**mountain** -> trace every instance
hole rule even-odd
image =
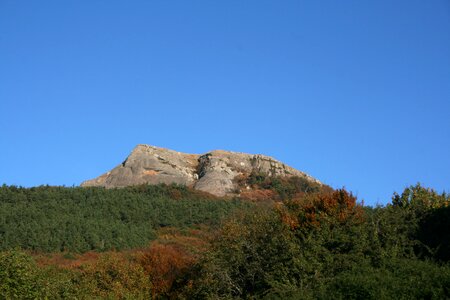
[[[239,187],[236,179],[248,176],[253,173],[262,174],[266,176],[279,176],[283,177],[296,176],[305,178],[310,181],[321,184],[318,180],[271,157],[258,154],[250,154],[220,150],[216,150],[200,155],[183,153],[163,148],[141,144],[134,149],[124,162],[106,173],[94,179],[84,181],[80,186],[99,186],[109,188],[143,184],[175,183],[190,186],[198,190],[204,191],[219,196],[230,195],[238,193]]]

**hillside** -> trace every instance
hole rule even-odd
[[[181,186],[173,185],[145,185],[116,189],[68,187],[56,187],[44,186],[29,188],[0,186],[0,251],[18,247],[35,251],[54,252],[64,251],[83,252],[92,250],[101,251],[114,249],[119,250],[145,246],[156,238],[158,229],[171,227],[183,229],[205,226],[216,226],[222,218],[227,217],[233,210],[249,207],[250,203],[245,203],[238,199],[224,201],[210,195]]]
[[[450,197],[419,185],[408,187],[400,194],[394,193],[392,203],[385,207],[364,207],[346,190],[321,189],[300,177],[283,178],[252,175],[246,182],[257,188],[268,201],[246,201],[238,198],[218,197],[181,185],[147,185],[107,189],[99,187],[47,187],[25,188],[3,185],[0,189],[0,299],[380,299],[450,299]]]

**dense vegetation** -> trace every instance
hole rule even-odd
[[[118,190],[41,187],[42,191],[50,191],[41,199],[35,190],[3,186],[1,196],[1,222],[0,233],[4,236],[24,235],[10,223],[13,212],[26,216],[38,207],[43,212],[32,215],[50,214],[64,214],[64,209],[50,212],[56,204],[46,208],[45,203],[64,203],[79,200],[75,206],[61,205],[75,216],[91,216],[88,211],[104,207],[105,211],[96,213],[97,223],[105,222],[103,230],[107,231],[124,221],[122,211],[133,216],[124,220],[140,220],[143,229],[146,223],[152,230],[152,235],[141,235],[147,244],[137,249],[118,252],[114,251],[77,253],[32,254],[10,247],[17,244],[26,249],[46,249],[47,242],[4,244],[4,250],[0,255],[0,298],[7,298],[138,299],[159,298],[190,299],[398,299],[450,299],[450,197],[419,185],[408,187],[400,194],[394,194],[391,203],[384,207],[366,207],[358,203],[352,194],[343,189],[338,190],[307,184],[301,179],[267,178],[254,174],[247,178],[241,178],[242,186],[251,186],[250,190],[242,190],[241,196],[248,201],[213,198],[178,186],[140,187]],[[123,236],[132,235],[136,228],[125,223]],[[160,211],[152,215],[149,209],[145,210],[149,202]],[[106,250],[91,243],[89,249]],[[128,248],[136,246],[131,242],[122,246]],[[56,247],[49,250],[58,251],[68,248]],[[22,209],[12,210],[15,204]],[[85,239],[81,229],[79,236]]]
[[[218,296],[231,298],[308,299],[444,299],[450,297],[450,268],[448,261],[450,198],[444,194],[439,195],[418,185],[405,189],[401,196],[394,194],[393,203],[387,207],[369,208],[358,205],[354,196],[343,190],[302,195],[277,204],[273,209],[235,217],[224,224],[220,235],[212,242],[212,249],[188,278],[192,281],[186,295],[196,298],[214,298]]]
[[[200,193],[182,186],[171,185],[143,186],[115,189],[43,186],[31,188],[25,188],[3,185],[0,189],[0,251],[16,247],[47,252],[56,251],[66,251],[85,252],[91,250],[117,250],[144,246],[156,237],[155,230],[166,226],[184,228],[204,224],[209,225],[218,224],[221,217],[229,215],[232,210],[249,204],[238,200],[220,201],[209,195]]]

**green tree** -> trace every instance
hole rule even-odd
[[[0,297],[6,299],[36,299],[42,296],[43,291],[37,267],[31,257],[20,251],[16,250],[13,250],[0,253]]]

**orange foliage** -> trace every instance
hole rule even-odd
[[[102,253],[94,252],[89,252],[82,254],[63,253],[43,254],[34,253],[34,257],[40,266],[54,266],[75,271],[83,278],[87,280],[93,294],[102,297],[108,297],[112,295],[118,299],[131,295],[135,295],[140,288],[132,283],[141,284],[143,289],[151,290],[152,297],[167,296],[176,280],[182,277],[198,259],[204,251],[208,249],[211,232],[208,228],[190,229],[180,233],[179,229],[167,227],[159,230],[158,239],[145,248],[115,252],[111,251]]]
[[[95,252],[90,251],[82,254],[62,253],[40,254],[35,255],[36,262],[41,266],[56,266],[67,269],[71,269],[78,268],[83,265],[87,264],[92,263],[98,260],[102,254]]]
[[[167,296],[170,292],[176,280],[180,278],[187,273],[200,256],[209,246],[208,240],[210,238],[208,230],[191,229],[186,232],[182,233],[176,228],[163,228],[158,233],[158,240],[152,242],[149,247],[135,252],[134,255],[136,262],[140,264],[149,278],[152,284],[152,297]]]
[[[246,190],[242,191],[240,195],[241,199],[247,200],[255,202],[259,202],[263,201],[272,200],[277,198],[277,194],[275,191],[267,189],[253,189],[249,190]]]
[[[280,214],[282,221],[294,230],[300,226],[305,227],[317,227],[324,223],[330,224],[335,223],[345,224],[349,222],[358,223],[363,222],[363,211],[361,206],[356,204],[356,198],[350,193],[343,189],[340,189],[335,191],[310,194],[299,195],[290,201],[287,201],[285,205],[279,204],[277,209]]]
[[[181,247],[175,244],[164,244],[157,242],[152,244],[149,248],[142,251],[137,257],[137,261],[144,269],[145,273],[149,276],[153,286],[152,291],[153,297],[165,294],[170,291],[171,288],[176,279],[189,270],[196,260],[196,257],[186,251]]]
[[[146,298],[146,293],[153,298],[170,296],[171,290],[176,280],[182,278],[198,260],[202,253],[206,251],[210,245],[211,232],[208,228],[190,229],[182,232],[178,229],[169,227],[158,230],[158,239],[145,248],[117,252],[111,251],[102,253],[94,252],[88,252],[83,254],[63,253],[44,254],[34,253],[35,258],[40,266],[53,266],[74,271],[85,284],[91,295],[95,297],[120,299],[129,297]]]
[[[283,223],[287,224],[291,229],[291,230],[295,230],[299,225],[298,219],[293,216],[290,214],[282,214],[282,219],[281,219]]]

